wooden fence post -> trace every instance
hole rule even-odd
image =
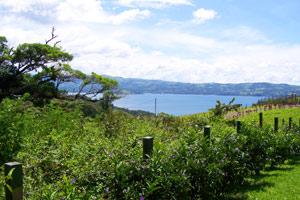
[[[204,129],[204,137],[208,140],[210,140],[210,126],[205,126]]]
[[[151,154],[152,154],[153,150],[153,137],[144,137],[143,140],[143,158],[144,160],[148,159]]]
[[[259,122],[261,128],[263,125],[263,113],[261,111],[259,114]]]
[[[274,131],[277,132],[278,130],[278,117],[275,117],[274,120]]]
[[[6,184],[11,188],[5,187],[6,200],[23,200],[23,177],[22,164],[17,162],[9,162],[11,163],[6,163],[4,164],[5,172],[5,177],[7,177],[12,169],[13,171],[11,175],[11,179],[7,179]]]
[[[239,134],[241,131],[241,121],[239,119],[237,122],[237,133]]]

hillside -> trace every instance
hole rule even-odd
[[[208,83],[201,83],[197,84],[176,82],[165,81],[157,80],[150,80],[130,78],[113,77],[107,76],[114,79],[119,82],[120,89],[126,92],[136,94],[151,93],[162,94],[160,93],[177,94],[192,94],[215,95],[229,95],[252,96],[271,96],[286,95],[291,93],[295,93],[300,94],[300,86],[284,84],[260,83],[250,83],[230,84]],[[79,81],[75,81],[75,83],[66,83],[60,87],[70,92],[73,92],[73,88],[76,88],[76,85],[81,83]]]
[[[72,102],[52,102],[44,107],[35,107],[24,98],[2,100],[0,108],[0,172],[0,199],[9,199],[5,192],[5,188],[16,183],[20,183],[20,196],[24,194],[24,199],[36,200],[41,199],[93,199],[97,200],[112,199],[124,200],[129,199],[149,200],[154,199],[213,199],[252,199],[253,196],[258,199],[299,199],[299,163],[290,164],[292,160],[299,161],[300,149],[300,128],[297,123],[290,127],[282,126],[275,132],[271,126],[258,127],[254,124],[243,122],[239,134],[234,124],[236,120],[228,120],[203,114],[178,117],[162,114],[156,117],[133,116],[121,111],[99,113],[95,118],[86,115],[79,109],[85,107],[70,107]],[[299,111],[290,111],[280,115],[283,110],[275,110],[279,112],[275,116],[286,119],[292,116],[295,121],[300,117]],[[272,111],[266,111],[263,118],[267,120],[267,113]],[[8,179],[11,173],[13,178]],[[16,181],[11,183],[5,180]],[[10,170],[14,166],[14,171]]]

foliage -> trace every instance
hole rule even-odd
[[[10,99],[5,99],[0,105],[0,128],[1,126],[0,133],[0,165],[9,160],[13,158],[21,148],[22,136],[21,134],[26,126],[27,114],[30,110],[25,107],[30,107],[30,103],[25,103],[22,99],[18,101],[8,100]],[[26,95],[24,98],[28,97]],[[22,132],[19,131],[23,130]]]
[[[121,110],[130,114],[134,116],[145,117],[154,117],[155,115],[154,113],[146,111],[140,110],[130,110],[126,108],[122,108],[114,106],[114,109],[117,110]]]
[[[295,157],[295,159],[289,161],[284,164],[278,166],[272,170],[268,169],[264,171],[258,176],[252,176],[242,185],[237,186],[234,191],[231,195],[231,199],[246,199],[253,200],[258,199],[262,200],[277,199],[299,199],[300,193],[298,189],[299,187],[300,172],[299,157]]]
[[[285,96],[281,96],[265,98],[262,99],[257,101],[256,105],[260,106],[264,106],[275,105],[273,106],[280,105],[290,105],[299,104],[299,99],[296,94],[293,93]]]
[[[236,104],[232,105],[233,101],[234,103],[235,98],[234,98],[226,105],[225,103],[221,103],[218,99],[215,108],[213,108],[209,109],[210,113],[212,113],[211,118],[212,116],[212,119],[223,117],[230,111],[238,111],[239,109],[242,105],[243,104]]]
[[[111,106],[111,102],[117,98],[118,98],[113,91],[117,89],[118,84],[115,80],[104,77],[94,73],[88,76],[80,71],[72,69],[67,63],[73,59],[73,56],[66,52],[60,47],[56,46],[58,42],[51,46],[49,42],[56,38],[53,28],[52,33],[52,38],[46,41],[46,44],[34,43],[25,43],[18,45],[16,49],[8,47],[6,38],[2,36],[0,38],[0,101],[6,97],[12,98],[21,96],[26,93],[30,93],[28,100],[33,101],[35,105],[44,105],[50,102],[50,99],[55,98],[62,98],[74,100],[79,99],[91,100],[99,94],[103,94],[103,96],[100,100],[102,107],[106,109]],[[71,96],[67,96],[65,91],[59,90],[59,86],[63,83],[68,82],[72,82],[76,79],[82,80],[82,84],[77,89],[75,94]],[[83,88],[89,88],[84,93],[83,92]]]
[[[6,45],[7,40],[4,38],[2,45],[3,47],[0,51],[2,52],[0,66],[1,70],[0,79],[1,90],[0,95],[0,99],[6,97],[10,97],[14,95],[21,95],[28,92],[34,97],[39,97],[44,99],[57,96],[57,91],[54,90],[54,82],[56,79],[56,75],[59,70],[59,66],[64,62],[72,60],[72,56],[59,48],[59,47],[36,43],[31,44],[25,43],[19,45],[16,49],[10,48]],[[32,72],[36,72],[33,76]]]
[[[268,125],[274,127],[274,118],[277,117],[278,117],[279,123],[279,128],[284,130],[288,125],[290,116],[292,119],[292,123],[300,125],[299,122],[299,114],[300,108],[298,107],[294,107],[296,108],[275,109],[265,112],[263,112],[263,123],[264,125]],[[257,125],[259,125],[259,117],[258,113],[251,113],[240,118],[241,120],[249,122],[254,123]]]
[[[248,123],[242,123],[241,134],[237,134],[234,127],[227,126],[225,122],[219,121],[211,124],[211,141],[203,137],[203,127],[209,123],[209,119],[203,115],[183,117],[176,117],[163,114],[157,117],[141,118],[132,116],[122,111],[102,113],[94,118],[85,117],[81,107],[58,106],[58,102],[53,102],[42,108],[35,108],[23,98],[18,100],[3,99],[0,109],[1,133],[1,156],[2,162],[15,161],[23,163],[24,175],[24,189],[25,199],[171,199],[220,199],[229,194],[233,187],[245,183],[250,176],[260,172],[268,166],[274,167],[288,159],[300,154],[300,128],[296,125],[291,129],[279,130],[276,134],[271,127],[260,128]],[[154,137],[154,150],[152,156],[147,160],[143,160],[142,147],[142,139],[145,135]],[[7,150],[6,145],[17,144]],[[0,174],[0,180],[3,180],[4,174]],[[1,198],[4,191],[0,190]]]

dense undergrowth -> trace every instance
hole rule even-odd
[[[253,174],[257,174],[267,166],[274,167],[300,153],[300,128],[294,124],[291,129],[285,129],[275,133],[270,126],[260,128],[252,124],[243,123],[241,134],[236,134],[235,127],[229,125],[223,120],[210,118],[204,115],[184,117],[175,117],[163,114],[157,117],[134,117],[122,111],[102,113],[92,118],[84,115],[81,108],[66,109],[54,103],[50,104],[43,108],[36,108],[23,99],[15,100],[4,99],[0,106],[0,162],[1,166],[0,191],[0,198],[4,198],[4,185],[3,162],[17,161],[23,164],[24,176],[24,199],[31,199],[197,199],[218,199],[229,193],[233,186],[243,184],[247,177]],[[154,136],[154,152],[148,160],[143,160],[142,149],[142,139],[146,136]],[[212,128],[211,141],[203,137],[203,127],[209,124]]]

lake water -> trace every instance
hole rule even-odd
[[[157,100],[157,113],[162,112],[176,116],[192,114],[196,113],[205,112],[210,108],[214,108],[216,104],[216,100],[220,100],[222,104],[223,103],[228,104],[230,100],[234,97],[236,98],[233,104],[243,104],[243,107],[252,105],[258,101],[262,97],[244,96],[230,96],[208,95],[194,95],[172,94],[132,94],[115,101],[114,100],[114,105],[118,107],[125,108],[132,110],[142,110],[151,112],[155,113],[155,97]]]

